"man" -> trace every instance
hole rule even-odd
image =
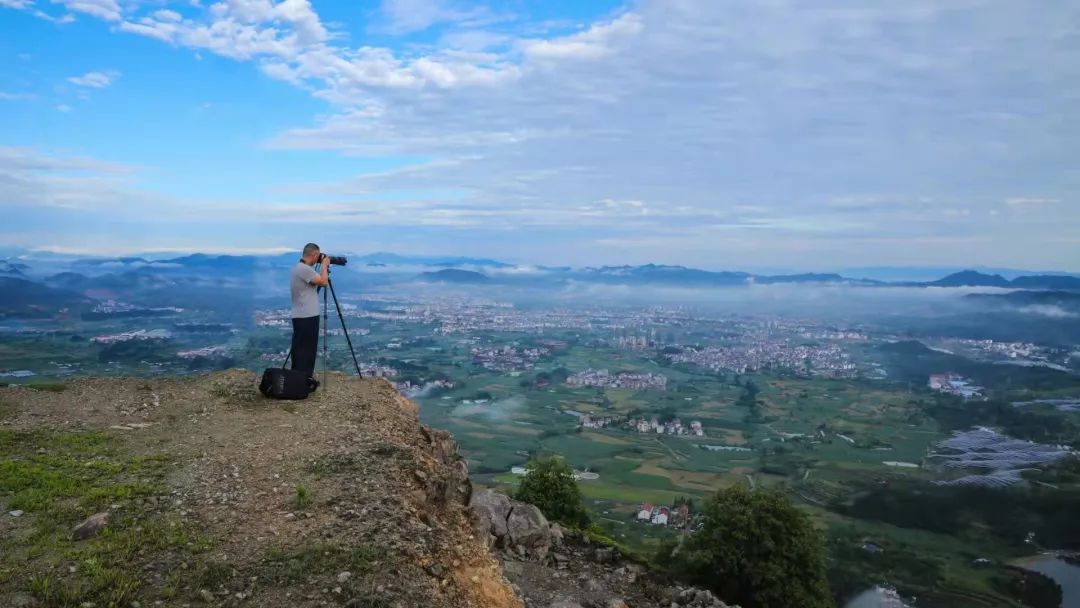
[[[302,257],[292,269],[290,280],[291,292],[293,333],[292,342],[292,369],[304,372],[309,379],[309,384],[312,392],[318,387],[318,383],[314,378],[314,372],[317,355],[320,307],[318,297],[318,288],[327,286],[329,282],[329,266],[317,244],[309,243],[304,246]],[[312,267],[321,262],[321,274],[315,271]]]

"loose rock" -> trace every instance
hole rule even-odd
[[[73,539],[77,541],[87,539],[95,536],[103,530],[109,521],[109,512],[102,512],[92,515],[73,529]]]

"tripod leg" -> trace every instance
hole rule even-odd
[[[324,393],[327,387],[329,364],[328,333],[328,322],[327,291],[324,287],[323,294],[323,317],[322,321],[323,345],[323,385]]]
[[[331,280],[328,279],[328,286],[334,302],[342,327],[357,374],[358,377],[363,377],[361,371],[344,319],[343,313],[342,312]]]

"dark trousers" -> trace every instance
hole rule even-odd
[[[319,322],[318,316],[303,318],[293,318],[292,355],[292,369],[305,372],[309,378],[314,377],[314,371],[317,357]]]

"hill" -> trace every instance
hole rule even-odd
[[[925,286],[946,287],[985,286],[1000,287],[1009,287],[1011,282],[998,274],[990,275],[971,270],[967,270],[951,274],[938,280],[925,283]]]
[[[314,396],[303,402],[269,402],[255,391],[256,375],[239,369],[209,375],[169,379],[84,378],[34,387],[0,385],[0,569],[0,606],[209,606],[401,608],[533,608],[597,606],[666,606],[723,608],[724,604],[705,591],[669,587],[613,549],[548,523],[538,509],[487,491],[474,494],[466,464],[450,434],[421,425],[416,407],[384,380],[332,375]]]
[[[212,376],[165,380],[77,379],[51,393],[14,386],[0,389],[0,461],[0,503],[21,517],[4,516],[0,528],[0,605],[81,605],[183,604],[276,607],[340,605],[360,606],[521,607],[483,543],[473,538],[466,505],[471,491],[464,465],[449,434],[420,426],[415,407],[384,381],[330,377],[327,391],[296,406],[267,402],[255,391],[253,374],[236,370]],[[107,532],[86,540],[73,540],[71,527],[95,513],[108,513]]]
[[[38,316],[55,314],[59,309],[80,307],[89,304],[91,300],[71,290],[52,287],[21,278],[0,276],[0,293],[4,294],[0,304],[0,316]]]
[[[454,283],[468,284],[485,283],[490,282],[490,278],[483,273],[467,270],[450,268],[441,270],[421,273],[417,277],[418,280],[425,282]]]
[[[997,274],[987,274],[971,270],[960,271],[937,280],[920,284],[924,286],[939,287],[994,287],[1033,290],[1080,290],[1080,278],[1070,276],[1052,275],[1032,275],[1018,276],[1011,280]]]

